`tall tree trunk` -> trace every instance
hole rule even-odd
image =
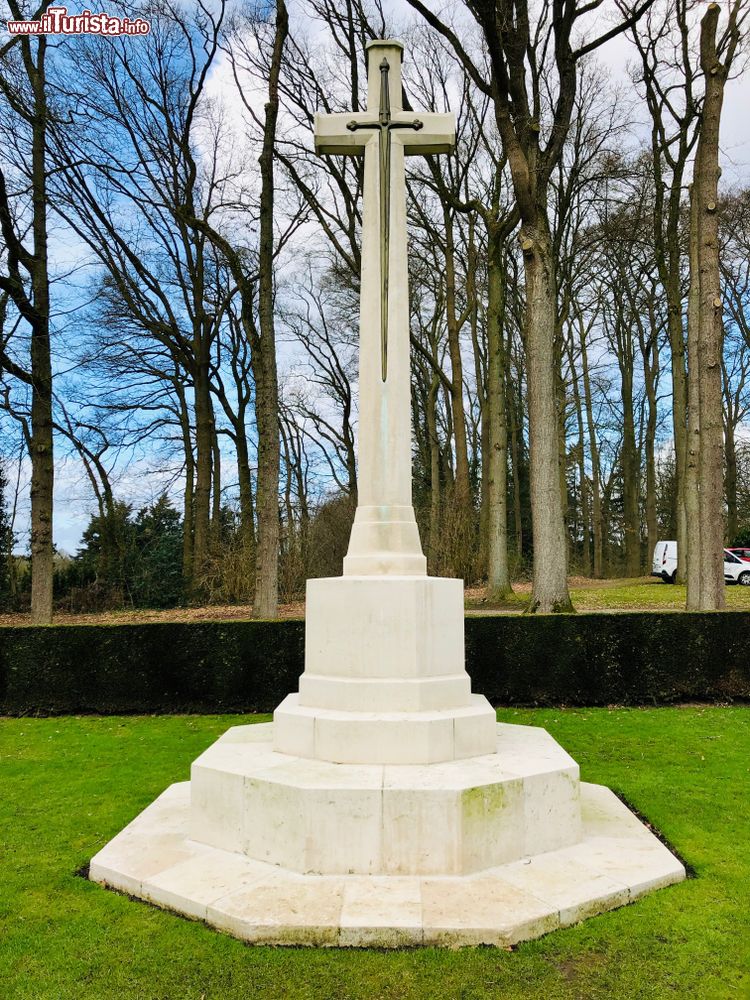
[[[280,532],[279,509],[279,486],[280,452],[278,416],[278,391],[275,358],[269,363],[266,354],[268,346],[266,341],[262,357],[256,357],[253,364],[256,383],[256,420],[258,431],[258,463],[256,505],[258,523],[256,557],[255,596],[253,612],[255,618],[276,618],[278,611],[278,563]]]
[[[688,426],[685,477],[685,505],[688,528],[686,535],[686,609],[695,610],[700,609],[701,567],[701,529],[699,495],[700,429],[699,329],[700,315],[700,277],[698,253],[698,201],[696,192],[691,185],[690,194],[689,250],[690,281],[688,299]]]
[[[592,469],[592,524],[593,546],[593,574],[596,579],[602,578],[604,569],[603,550],[603,540],[604,536],[601,493],[600,465],[592,398],[585,329],[582,317],[578,316],[580,339],[582,374],[588,438]]]
[[[50,310],[48,260],[46,166],[47,102],[45,65],[46,39],[39,38],[36,65],[32,61],[30,49],[22,49],[34,95],[34,115],[32,129],[32,188],[34,261],[32,267],[33,302],[35,317],[32,324],[30,353],[32,384],[31,427],[31,552],[32,572],[31,595],[31,619],[33,624],[46,624],[52,621],[53,585],[53,499],[54,477],[52,401],[52,373],[50,343]]]
[[[31,587],[31,624],[49,624],[52,618],[53,580],[53,551],[52,528],[54,478],[52,416],[52,378],[49,347],[49,326],[43,322],[32,331],[31,362],[35,385],[32,395],[31,417],[32,431],[31,474],[31,524],[30,539],[32,576]]]
[[[515,404],[514,394],[509,391],[509,384],[506,376],[505,392],[506,398],[510,403],[508,408],[511,443],[511,464],[513,483],[514,539],[516,558],[520,560],[523,554],[523,517],[521,483],[522,469],[522,460],[521,456],[522,444],[522,431],[521,422],[518,415],[520,411]],[[506,350],[506,359],[510,354],[510,334]]]
[[[490,460],[489,454],[490,444],[488,406],[487,401],[484,397],[480,403],[481,432],[479,445],[481,461],[480,482],[479,537],[478,541],[481,570],[484,575],[488,575],[489,549],[489,482]]]
[[[647,566],[651,565],[658,534],[656,488],[656,475],[655,446],[658,416],[657,390],[655,380],[656,365],[658,364],[658,356],[656,342],[656,335],[653,336],[652,358],[646,375],[647,414],[645,440],[646,496]]]
[[[455,253],[452,215],[449,209],[444,207],[446,315],[449,353],[451,362],[451,409],[453,417],[453,442],[455,454],[455,476],[451,501],[445,516],[449,544],[451,573],[467,578],[472,574],[473,556],[473,514],[470,484],[466,420],[464,400],[463,369],[460,340],[460,323],[457,313],[456,294]]]
[[[621,456],[623,487],[624,538],[625,542],[625,569],[627,577],[636,577],[640,575],[640,552],[641,548],[639,498],[640,472],[637,451],[633,405],[632,366],[625,365],[622,370],[623,438]]]
[[[462,515],[466,515],[470,504],[469,469],[463,385],[463,366],[461,353],[459,319],[457,314],[456,297],[455,253],[452,216],[449,210],[444,208],[444,223],[446,236],[445,261],[446,314],[448,335],[448,345],[451,364],[451,405],[452,409],[455,457],[454,505],[460,509]]]
[[[567,545],[560,485],[558,416],[556,408],[555,360],[554,341],[557,313],[555,272],[551,245],[546,219],[540,210],[536,227],[522,226],[521,241],[524,257],[527,305],[526,328],[526,347],[530,450],[530,483],[534,556],[532,597],[528,610],[550,613],[573,610],[567,584]]]
[[[574,360],[573,341],[571,336],[568,343],[569,359],[578,434],[578,444],[577,453],[580,487],[581,524],[582,530],[581,572],[585,576],[589,576],[591,572],[590,526],[588,488],[585,466],[585,439],[583,415],[578,376]]]
[[[488,405],[486,364],[483,364],[480,341],[479,318],[480,306],[476,280],[478,261],[478,255],[475,237],[475,216],[469,215],[468,230],[466,293],[471,306],[470,325],[477,401],[480,415],[479,453],[480,459],[480,499],[478,549],[479,553],[480,575],[488,573],[489,473],[489,443],[490,437]]]
[[[687,535],[689,520],[688,507],[692,507],[695,499],[688,497],[689,486],[687,475],[687,405],[688,390],[685,366],[685,348],[682,318],[680,277],[678,272],[667,286],[666,290],[669,303],[668,324],[671,358],[672,384],[672,421],[675,456],[675,515],[677,542],[677,582],[684,582],[687,574]],[[675,297],[678,305],[674,305],[670,300]]]
[[[722,301],[719,260],[718,220],[719,134],[725,82],[729,69],[718,60],[716,37],[720,6],[712,2],[701,20],[700,60],[706,86],[699,141],[694,167],[694,193],[697,200],[696,218],[698,229],[699,308],[698,347],[700,420],[699,492],[701,577],[700,609],[722,609],[725,605],[725,588],[723,570],[724,521],[723,516],[723,466],[722,377],[721,364],[723,345]]]
[[[488,493],[487,512],[488,554],[487,579],[487,599],[494,602],[502,600],[512,593],[508,557],[507,504],[507,413],[505,393],[505,365],[503,332],[504,286],[501,233],[495,229],[488,230],[487,379],[488,453],[487,489]]]
[[[307,566],[309,543],[310,514],[306,481],[303,466],[303,451],[301,435],[297,433],[297,447],[295,451],[296,459],[294,471],[299,509],[299,537],[303,568]]]
[[[193,525],[195,466],[192,441],[189,409],[182,384],[176,380],[175,387],[179,404],[179,412],[180,428],[185,464],[185,484],[183,508],[183,530],[182,567],[183,589],[186,595],[191,592],[193,567]]]
[[[199,602],[203,596],[203,579],[208,553],[210,529],[212,453],[213,445],[213,413],[210,395],[210,344],[209,319],[197,320],[194,341],[195,369],[193,378],[194,384],[195,436],[196,444],[196,477],[194,490],[192,599]]]
[[[253,351],[256,388],[256,421],[258,433],[257,513],[258,519],[258,541],[256,555],[256,576],[253,615],[257,618],[275,618],[278,614],[279,486],[280,455],[278,389],[274,318],[274,255],[275,247],[273,223],[274,195],[274,167],[273,162],[279,103],[278,85],[285,41],[288,33],[288,13],[284,0],[277,0],[274,45],[271,59],[260,166],[261,179],[259,269],[259,319],[261,348],[260,357]]]
[[[441,505],[440,463],[440,443],[438,438],[436,409],[439,384],[439,377],[433,372],[431,378],[430,387],[426,399],[426,417],[430,464],[430,501],[429,544],[428,555],[431,573],[436,574],[439,568]]]
[[[248,443],[245,429],[243,405],[238,414],[238,423],[235,441],[237,460],[240,514],[240,527],[243,544],[248,552],[253,552],[255,547],[254,505],[253,498],[252,479],[249,458]]]
[[[292,552],[296,546],[297,539],[296,525],[292,495],[294,471],[288,432],[284,420],[280,420],[280,429],[281,449],[283,454],[284,468],[283,507],[286,519],[286,529],[285,533],[286,545],[283,546],[287,552]]]
[[[566,387],[562,369],[563,361],[564,339],[562,327],[563,319],[558,315],[556,320],[553,351],[558,439],[558,464],[559,486],[563,523],[565,527],[564,534],[566,549],[566,574],[570,561],[571,536],[567,528],[569,517],[569,504],[567,470],[566,400]]]
[[[725,425],[725,485],[727,508],[727,525],[726,532],[728,544],[733,544],[738,532],[737,459],[735,441],[735,425],[728,415]]]
[[[222,485],[221,452],[215,417],[212,406],[211,426],[212,448],[212,505],[210,530],[212,544],[217,545],[221,539],[221,497]]]

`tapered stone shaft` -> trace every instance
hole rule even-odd
[[[321,115],[316,117],[316,149],[322,153],[365,153],[361,271],[358,478],[358,504],[343,575],[426,575],[426,561],[422,551],[412,504],[409,305],[404,155],[447,152],[454,144],[455,123],[452,115],[404,112],[402,106],[401,64],[403,45],[395,40],[376,40],[368,43],[368,112],[344,115]],[[380,121],[382,79],[388,80],[390,114],[394,127],[385,134],[390,150],[387,173],[388,195],[380,188],[383,178]],[[387,362],[383,379],[383,309],[387,309]],[[384,259],[382,248],[387,235],[387,278],[384,283],[381,271]],[[380,206],[388,204],[386,235]],[[389,72],[381,71],[385,60]]]

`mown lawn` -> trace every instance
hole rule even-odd
[[[685,585],[668,585],[656,579],[608,580],[606,586],[573,587],[571,595],[577,609],[583,611],[652,609],[657,610],[685,610],[686,590]],[[725,588],[726,606],[728,610],[750,610],[750,587],[728,584]]]
[[[543,725],[579,760],[584,779],[608,784],[626,796],[672,842],[699,877],[647,897],[636,904],[518,947],[513,953],[487,948],[457,951],[421,950],[394,952],[252,948],[200,925],[104,890],[73,873],[169,783],[187,778],[190,761],[238,717],[173,717],[0,719],[0,998],[38,998],[54,1000],[239,1000],[243,998],[400,998],[537,1000],[656,998],[749,998],[750,982],[750,707],[670,709],[499,711],[501,720]]]
[[[597,580],[573,577],[569,585],[572,602],[577,611],[630,611],[634,610],[685,611],[686,591],[685,585],[668,585],[658,579],[649,577]],[[492,612],[496,610],[522,613],[527,607],[530,597],[530,585],[520,583],[509,598],[500,605],[492,605],[485,602],[481,589],[473,588],[467,592],[466,605],[468,613]],[[739,610],[750,611],[750,587],[735,585],[726,585],[725,590],[727,610]]]

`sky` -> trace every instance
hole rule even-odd
[[[745,65],[727,82],[721,123],[720,146],[722,173],[721,185],[729,186],[750,182],[750,65]],[[632,62],[634,49],[626,37],[618,37],[608,42],[601,58],[610,69],[614,79],[622,80],[626,86],[632,87],[628,72],[628,65]],[[647,127],[644,106],[643,111],[643,132],[647,135]]]
[[[750,181],[750,68],[729,82],[726,92],[721,135],[722,185],[727,187]],[[56,468],[54,539],[58,549],[73,554],[79,545],[81,534],[94,510],[94,503],[89,485],[79,463],[74,457],[58,457]],[[133,502],[136,508],[153,501],[174,478],[174,469],[160,467],[157,461],[147,455],[140,455],[121,471],[116,488],[120,496]],[[598,58],[609,68],[614,80],[620,80],[626,88],[632,87],[627,70],[628,63],[633,57],[633,48],[624,36],[608,42]],[[25,551],[28,520],[28,492],[29,464],[25,459],[20,466],[21,495],[16,526],[19,537],[18,551]],[[228,66],[225,61],[219,63],[213,73],[211,84],[214,95],[225,97],[231,114],[233,84]],[[64,270],[75,262],[80,249],[67,239],[57,243],[53,240],[53,253],[57,254],[56,263]],[[411,20],[412,10],[404,0],[392,0],[388,5],[397,22]],[[299,17],[300,8],[299,4],[292,7],[292,18]],[[600,31],[602,22],[598,17],[593,29]],[[432,9],[439,11],[443,6],[432,2]],[[258,93],[258,104],[262,104],[264,94]],[[12,479],[18,470],[11,468],[9,472]],[[644,116],[644,138],[647,134]],[[308,28],[315,31],[308,21]]]

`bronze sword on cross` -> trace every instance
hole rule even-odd
[[[351,132],[367,129],[379,129],[379,191],[381,239],[380,248],[381,304],[381,377],[384,382],[387,377],[389,248],[390,242],[390,195],[391,131],[399,129],[411,129],[417,132],[423,128],[423,122],[416,118],[411,122],[401,122],[393,119],[390,106],[389,64],[385,57],[379,65],[381,76],[379,117],[377,122],[362,122],[352,121],[347,124],[347,129]]]

